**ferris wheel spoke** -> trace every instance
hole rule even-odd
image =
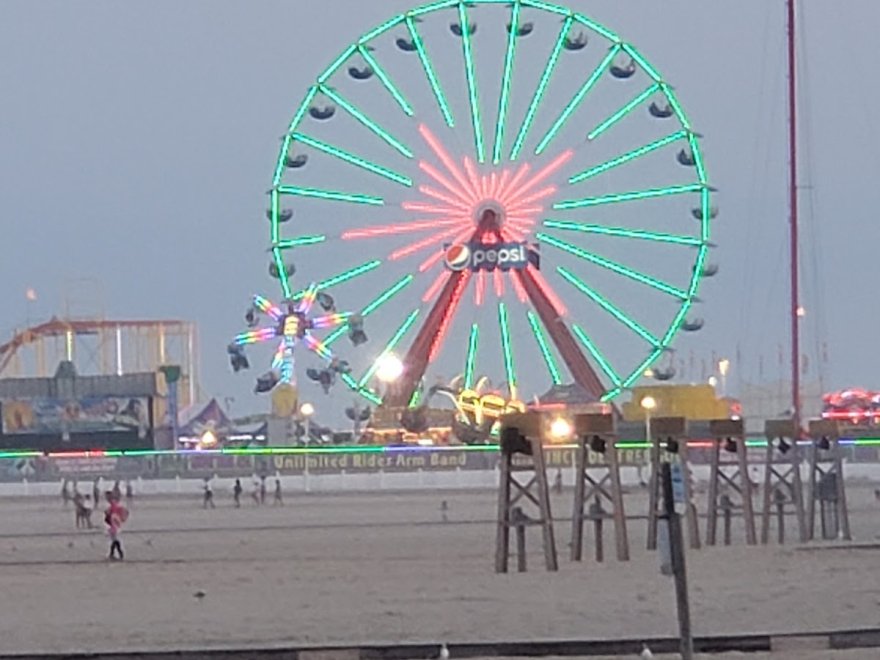
[[[615,43],[588,79],[568,104],[556,121],[540,142],[534,154],[539,155],[546,149],[587,95],[593,88],[622,49],[622,45]]]
[[[393,285],[381,293],[363,308],[360,313],[362,317],[367,318],[385,304],[391,300],[404,289],[415,280],[415,275],[408,274]],[[324,339],[325,345],[330,346],[345,334],[351,328],[347,320],[344,324],[338,327]]]
[[[551,351],[545,335],[538,318],[531,310],[527,310],[527,317],[534,336],[537,342],[543,358],[554,385],[560,385],[562,382],[561,373],[557,363]]]
[[[580,279],[564,267],[560,266],[556,270],[563,278],[588,297],[617,320],[640,336],[653,346],[657,347],[661,345],[661,341],[639,324],[630,318],[612,303],[596,292]]]
[[[510,156],[510,161],[515,161],[519,156],[545,93],[556,67],[567,37],[574,19],[572,15],[567,15],[550,57],[546,64],[538,85],[527,112],[513,145]]]
[[[419,127],[420,134],[434,153],[461,187],[461,189],[465,194],[473,188],[448,152],[426,125],[422,124]]]
[[[317,289],[323,290],[328,289],[360,276],[377,268],[382,265],[382,261],[378,260],[372,260],[359,266],[350,269],[331,277],[316,283]],[[293,297],[293,301],[298,301],[304,298],[308,294],[308,289],[297,293]]]
[[[428,163],[421,161],[419,164],[420,169],[426,173],[438,183],[450,192],[458,197],[465,203],[471,203],[476,201],[476,197],[470,193],[469,189],[462,189],[458,187],[439,171]]]
[[[676,186],[628,192],[597,197],[592,197],[575,200],[568,200],[554,204],[553,209],[558,210],[564,210],[639,200],[674,195],[701,192],[705,186],[701,183]]]
[[[382,206],[386,203],[383,198],[370,195],[335,191],[294,186],[282,185],[277,188],[278,192],[283,195],[322,199],[330,201],[339,201],[367,205]]]
[[[320,83],[319,87],[321,92],[349,113],[356,120],[404,156],[411,159],[413,155],[412,151],[391,134],[361,111],[332,88],[326,86]]]
[[[576,184],[634,160],[673,143],[677,140],[688,137],[688,131],[681,130],[637,149],[628,152],[620,156],[588,169],[573,176],[569,180],[569,184]]]
[[[510,400],[517,399],[517,383],[511,341],[508,314],[506,306],[503,302],[499,302],[498,309],[505,369],[507,380]]]
[[[471,327],[465,364],[464,381],[464,389],[473,389],[474,381],[476,355],[479,341],[479,324],[473,323]]]
[[[504,136],[511,89],[511,81],[513,70],[521,9],[521,0],[513,0],[511,11],[511,16],[501,89],[501,94],[499,102],[498,117],[495,130],[495,139],[493,153],[493,163],[497,165],[501,162],[504,143]]]
[[[596,362],[609,378],[615,387],[621,387],[622,380],[609,361],[601,352],[589,336],[576,324],[572,324],[572,330],[575,335],[588,351]]]
[[[461,27],[463,52],[468,89],[477,160],[481,163],[485,162],[485,149],[475,68],[474,64],[468,14],[465,2],[461,1],[458,6],[459,10],[459,22]]]
[[[619,122],[654,94],[660,90],[660,85],[655,82],[626,104],[603,121],[587,135],[587,141],[593,141]]]
[[[450,205],[452,207],[460,209],[460,212],[465,213],[470,209],[470,205],[458,199],[452,197],[430,186],[422,185],[418,187],[419,191],[427,196]]]
[[[496,268],[493,272],[493,281],[494,291],[497,297],[501,298],[504,294],[504,280],[501,273],[500,269]]]
[[[485,271],[481,270],[476,274],[476,283],[474,293],[474,301],[477,306],[482,306],[485,300],[485,295],[487,284],[487,276]]]
[[[378,369],[381,363],[381,357],[390,354],[413,326],[419,315],[420,311],[418,308],[412,311],[398,328],[379,355],[380,357],[374,361],[357,382],[359,388],[364,387],[372,378]]]
[[[687,292],[657,279],[613,261],[609,260],[543,233],[538,232],[535,236],[539,242],[552,246],[591,263],[675,297],[681,300],[687,300],[689,296]]]
[[[703,239],[689,236],[642,230],[637,230],[593,224],[587,224],[565,221],[559,221],[548,219],[543,221],[543,226],[547,228],[593,234],[647,240],[696,247],[704,244]]]
[[[372,70],[385,88],[391,95],[406,115],[410,117],[414,117],[414,111],[410,104],[402,93],[393,82],[376,58],[370,53],[368,48],[362,44],[358,44],[358,51],[366,63]]]
[[[407,187],[413,187],[412,179],[388,168],[378,165],[344,150],[298,132],[293,134],[294,140],[353,165]]]
[[[438,250],[435,254],[429,257],[419,265],[418,271],[421,273],[428,271],[442,259],[444,254],[442,250]],[[460,243],[473,234],[473,227],[467,226],[469,227],[451,239],[450,243],[455,244]]]
[[[524,287],[521,279],[521,275],[519,271],[510,271],[509,275],[515,292],[520,303],[525,304],[528,302],[528,294]],[[517,240],[523,240],[522,238]]]
[[[272,248],[273,262],[277,270],[279,281],[281,285],[283,294],[285,299],[290,298],[292,294],[292,290],[283,257],[281,248],[276,247]]]
[[[453,128],[455,124],[450,108],[445,96],[430,59],[426,51],[423,40],[415,24],[414,18],[408,14],[405,20],[413,43],[415,47],[427,79],[432,89],[435,98],[446,123],[449,128]]]
[[[436,335],[431,343],[428,353],[428,363],[434,362],[442,347],[458,306],[462,298],[464,292],[470,279],[470,273],[466,271],[460,273],[455,285],[448,303],[443,311]]]
[[[426,220],[425,219],[412,221],[344,231],[340,237],[344,240],[350,240],[382,237],[404,233],[413,233],[426,231],[448,226],[456,225],[460,223],[461,219],[443,219]]]
[[[288,239],[283,239],[278,241],[273,247],[283,250],[326,242],[327,238],[326,235],[305,235]]]
[[[509,196],[505,201],[514,206],[519,202],[524,195],[553,175],[567,163],[574,156],[574,150],[567,149],[540,170],[519,189],[515,189],[511,186]]]
[[[450,238],[460,232],[460,222],[458,226],[452,228],[452,229],[436,233],[419,241],[410,244],[392,252],[388,257],[389,261],[396,261],[414,254],[434,245],[440,241]]]

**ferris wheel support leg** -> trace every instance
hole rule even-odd
[[[599,400],[604,394],[605,388],[594,370],[578,346],[576,341],[564,321],[555,309],[550,301],[537,284],[532,273],[527,269],[522,272],[521,281],[530,301],[534,307],[573,377],[578,384]]]
[[[452,273],[443,287],[419,332],[412,344],[404,360],[404,373],[397,382],[393,384],[385,398],[384,405],[391,408],[408,406],[411,399],[426,371],[433,345],[437,341],[445,316],[454,314],[460,298],[462,279],[469,275],[463,271]]]

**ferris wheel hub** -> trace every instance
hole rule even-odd
[[[484,231],[489,231],[501,229],[504,225],[507,216],[505,207],[499,202],[493,199],[486,199],[479,202],[475,207],[473,213],[473,217],[476,225]]]

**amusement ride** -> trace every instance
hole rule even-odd
[[[591,401],[609,403],[650,373],[662,380],[673,360],[665,360],[678,333],[698,331],[704,322],[693,314],[702,280],[718,271],[708,260],[711,221],[717,215],[698,137],[670,83],[633,45],[583,14],[543,0],[440,0],[402,13],[368,31],[341,52],[306,91],[283,137],[268,196],[270,274],[281,290],[279,303],[257,295],[246,315],[248,327],[228,348],[234,370],[249,366],[245,346],[270,341],[275,347],[270,370],[258,379],[257,392],[296,382],[294,353],[310,353],[307,378],[323,388],[346,387],[370,404],[405,417],[439,389],[473,393],[482,381],[503,402],[533,401],[552,387],[572,383]],[[391,359],[400,361],[394,380],[377,377]]]

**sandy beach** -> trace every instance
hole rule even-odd
[[[644,550],[644,521],[629,522],[633,561],[573,564],[568,559],[569,524],[561,519],[556,525],[561,571],[547,574],[537,553],[530,556],[530,573],[497,575],[493,571],[495,492],[316,495],[288,494],[285,507],[256,506],[246,497],[236,510],[225,487],[217,489],[217,509],[202,511],[198,491],[186,496],[136,499],[124,536],[126,562],[106,563],[107,539],[102,530],[75,531],[72,508],[63,508],[59,498],[8,499],[0,502],[0,579],[5,597],[0,602],[0,653],[95,651],[414,642],[436,643],[671,636],[677,632],[671,581],[659,573],[656,555]],[[695,635],[803,632],[880,626],[880,547],[880,508],[870,487],[850,488],[854,545],[745,547],[742,543],[687,553]],[[875,658],[878,650],[836,653],[817,650],[815,658]],[[571,493],[554,496],[554,516],[565,517],[571,508]],[[627,501],[631,515],[645,510],[639,495]],[[448,523],[442,520],[441,501],[448,502]],[[528,539],[534,553],[539,551],[537,534]],[[803,650],[794,656],[772,655],[813,660]]]

